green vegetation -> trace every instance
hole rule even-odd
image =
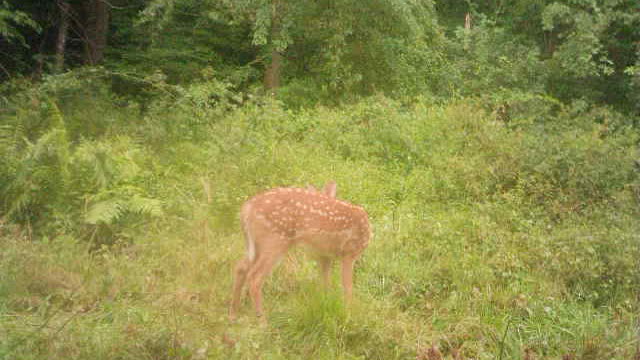
[[[640,172],[638,99],[640,55],[633,44],[640,40],[638,4],[616,1],[504,1],[495,6],[475,1],[430,2],[376,1],[368,7],[356,2],[142,0],[112,4],[107,46],[101,54],[77,34],[96,25],[73,20],[79,11],[102,12],[62,1],[40,8],[35,0],[12,6],[0,0],[0,48],[13,54],[1,69],[0,95],[0,359],[437,359],[433,345],[448,359],[633,359],[640,351]],[[336,270],[331,291],[320,290],[316,265],[299,252],[284,260],[264,286],[268,324],[259,323],[246,301],[235,324],[226,319],[233,265],[245,252],[237,212],[249,196],[273,186],[321,184],[332,178],[338,182],[338,197],[363,206],[368,210],[376,234],[356,267],[353,305],[344,307]],[[62,24],[71,15],[69,38],[63,53],[47,52]],[[462,27],[465,13],[470,13],[471,27]]]

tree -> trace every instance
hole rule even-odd
[[[17,10],[13,10],[6,0],[0,2],[0,35],[7,40],[20,42],[21,44],[26,45],[25,40],[19,29],[20,26],[25,26],[34,29],[39,29],[38,24],[25,12]]]
[[[65,53],[67,38],[67,34],[69,26],[69,20],[71,8],[68,2],[64,0],[57,0],[57,5],[59,9],[59,24],[57,32],[57,36],[55,50],[55,59],[54,68],[56,72],[62,72],[64,68]]]
[[[549,72],[546,90],[553,95],[565,101],[581,98],[604,102],[633,109],[635,101],[628,97],[630,87],[633,82],[632,71],[627,69],[635,64],[638,58],[637,45],[640,40],[640,3],[636,1],[610,0],[576,0],[568,1],[546,0],[505,0],[495,1],[473,0],[454,0],[447,2],[438,2],[437,9],[442,20],[453,29],[462,25],[465,12],[472,12],[475,19],[485,19],[485,24],[505,32],[507,41],[515,41],[528,47],[532,50],[536,47],[540,49],[539,59],[545,62],[544,66]],[[514,54],[513,60],[518,61],[518,55]]]
[[[103,62],[108,37],[111,5],[104,0],[57,0],[53,1],[43,0],[24,0],[10,7],[5,0],[0,3],[0,36],[9,42],[0,42],[0,55],[7,58],[2,63],[8,65],[4,69],[5,75],[9,76],[11,72],[31,73],[37,76],[49,68],[54,72],[61,72],[64,68],[84,64],[94,65]]]
[[[40,26],[25,12],[13,9],[5,0],[0,3],[0,39],[4,39],[10,43],[17,43],[24,48],[28,48],[29,46],[23,34],[20,30],[20,27],[25,27],[38,32],[41,30]],[[2,70],[6,76],[10,76],[9,70],[2,65],[0,61],[0,70]]]
[[[102,63],[104,59],[104,54],[107,43],[109,24],[110,12],[110,8],[105,0],[88,0],[84,5],[84,11],[86,20],[83,25],[85,54],[84,63],[92,65]]]
[[[198,2],[203,16],[198,20],[223,21],[228,25],[241,24],[252,30],[247,42],[258,49],[256,59],[252,62],[264,64],[263,83],[265,89],[271,93],[283,84],[282,78],[311,78],[330,94],[349,92],[367,94],[390,89],[395,86],[405,86],[405,82],[426,81],[426,76],[415,76],[425,71],[425,62],[433,61],[441,37],[431,0],[420,0],[409,2],[397,0],[379,0],[363,3],[356,0],[335,1],[327,0],[312,2],[296,0],[227,0]],[[150,3],[143,14],[143,21],[161,25],[171,22],[176,8],[193,6],[194,0],[157,0]]]
[[[326,0],[316,2],[312,5],[307,5],[300,22],[301,26],[293,32],[294,58],[304,60],[294,63],[296,76],[300,78],[309,77],[332,97],[341,97],[345,94],[367,95],[382,92],[398,95],[416,94],[428,91],[435,72],[439,71],[443,39],[431,0],[412,1],[386,0],[369,1],[365,4],[356,0],[334,1]]]
[[[551,89],[556,93],[573,95],[577,97],[586,95],[601,101],[621,104],[628,100],[624,96],[625,90],[633,80],[625,70],[638,60],[637,45],[640,38],[640,2],[609,0],[577,0],[568,3],[554,2],[546,6],[542,14],[542,26],[556,45],[550,50],[551,64],[556,70],[555,83],[561,86]],[[589,82],[589,86],[584,86],[585,82]],[[579,82],[583,86],[576,86]]]
[[[280,87],[281,81],[282,69],[284,58],[283,54],[292,43],[291,32],[292,26],[298,25],[299,15],[307,3],[293,0],[243,0],[239,1],[224,1],[226,7],[221,11],[227,11],[232,19],[250,23],[253,30],[251,43],[261,48],[261,61],[265,64],[264,68],[263,85],[268,94],[273,94]]]

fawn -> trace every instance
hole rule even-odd
[[[244,284],[248,282],[249,292],[258,317],[263,315],[261,287],[266,277],[275,265],[292,246],[301,244],[310,250],[319,263],[324,286],[328,286],[332,261],[337,258],[342,261],[342,282],[347,302],[352,298],[353,264],[367,246],[372,234],[367,212],[361,207],[336,199],[336,183],[332,181],[325,185],[323,191],[318,191],[313,188],[276,188],[257,195],[245,202],[241,209],[240,218],[247,247],[247,255],[236,264],[234,275],[233,296],[230,307],[230,319],[235,319]]]

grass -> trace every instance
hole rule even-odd
[[[469,101],[438,106],[419,104],[409,109],[381,98],[338,109],[317,108],[291,113],[274,104],[245,108],[204,123],[198,139],[181,138],[169,129],[155,129],[166,142],[136,140],[137,159],[116,151],[106,154],[120,161],[135,161],[133,184],[149,198],[162,199],[162,215],[125,214],[112,224],[82,225],[101,229],[91,243],[83,230],[32,239],[24,226],[7,223],[0,228],[0,357],[27,359],[298,359],[401,359],[425,357],[433,345],[447,358],[480,359],[524,359],[527,350],[540,359],[559,359],[570,353],[577,359],[632,359],[637,347],[640,234],[637,203],[632,190],[638,180],[632,169],[619,168],[634,156],[631,134],[590,135],[595,129],[585,125],[576,145],[568,140],[579,130],[561,129],[543,140],[533,125],[500,123]],[[276,269],[265,285],[265,303],[269,321],[261,325],[246,301],[235,324],[226,320],[233,264],[244,252],[236,214],[242,201],[258,190],[281,184],[318,184],[329,179],[338,181],[339,197],[363,205],[371,215],[376,235],[356,267],[355,303],[347,308],[342,302],[337,271],[333,275],[334,287],[326,293],[320,289],[316,266],[299,253]],[[178,110],[162,119],[173,126],[186,115]],[[607,154],[608,164],[588,154]],[[118,138],[143,139],[144,135],[133,133]],[[550,149],[554,139],[565,145]]]

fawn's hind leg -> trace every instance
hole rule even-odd
[[[230,319],[233,320],[235,319],[240,302],[244,285],[251,265],[251,260],[247,257],[243,257],[237,264],[234,271],[234,281],[232,298],[230,306],[229,315]]]
[[[282,242],[280,237],[278,235],[273,241],[265,242],[271,245],[258,253],[256,258],[250,268],[247,278],[249,289],[249,293],[253,301],[257,317],[263,316],[262,299],[262,286],[266,278],[271,272],[273,268],[287,251],[289,246],[286,242]]]

